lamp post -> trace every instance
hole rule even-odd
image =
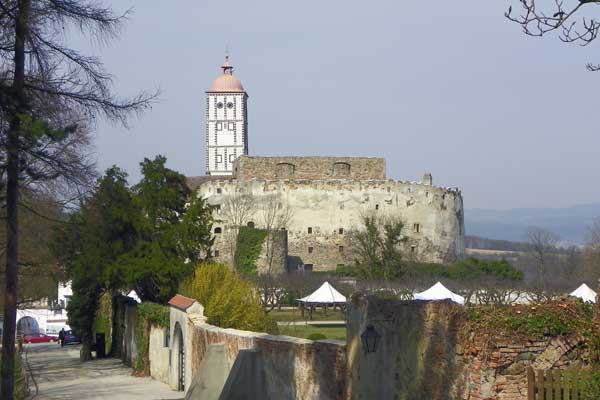
[[[377,332],[372,324],[369,324],[366,329],[361,335],[361,339],[363,347],[365,354],[372,353],[376,352],[379,343],[382,336]]]

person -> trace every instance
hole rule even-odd
[[[61,347],[64,347],[64,344],[65,336],[66,333],[63,326],[60,331],[58,336]]]

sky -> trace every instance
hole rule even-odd
[[[227,47],[235,70],[248,93],[249,145],[250,155],[309,155],[385,157],[388,178],[419,182],[425,172],[432,172],[435,185],[461,187],[466,208],[561,207],[600,201],[600,172],[597,87],[600,75],[585,71],[586,62],[600,62],[600,54],[595,43],[585,48],[561,43],[556,37],[532,38],[521,34],[520,27],[503,18],[511,0],[444,2],[377,0],[368,1],[340,0],[316,1],[249,0],[207,1],[114,0],[103,2],[120,12],[133,7],[133,13],[119,40],[100,48],[94,40],[80,43],[82,50],[100,56],[115,78],[114,91],[123,96],[160,88],[163,94],[147,113],[131,121],[129,129],[101,122],[96,128],[95,151],[101,171],[116,163],[128,172],[133,183],[139,179],[139,161],[160,154],[167,156],[167,165],[189,176],[204,175],[205,91],[219,74]]]

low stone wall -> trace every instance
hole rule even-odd
[[[191,369],[192,375],[196,375],[210,344],[224,344],[230,370],[240,350],[255,349],[259,351],[266,376],[266,392],[269,399],[320,399],[324,400],[345,399],[346,367],[346,349],[342,341],[316,341],[230,329],[223,329],[205,323],[203,316],[198,314],[190,314],[190,328],[192,353],[188,356],[192,361]]]
[[[517,343],[509,340],[490,342],[489,337],[473,337],[457,346],[458,368],[461,372],[455,384],[454,390],[455,398],[469,399],[519,400],[527,398],[527,383],[526,368],[531,365],[534,369],[565,369],[579,365],[586,351],[584,345],[585,339],[578,335],[562,337],[555,337],[544,340],[534,340]]]
[[[150,373],[151,377],[159,381],[169,384],[169,347],[165,346],[165,337],[168,333],[168,329],[152,325],[150,329],[149,338],[149,351]]]

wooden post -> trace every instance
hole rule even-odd
[[[547,400],[554,400],[555,398],[553,395],[553,375],[551,370],[546,370],[544,374],[545,375],[544,390],[546,395],[545,398]]]
[[[554,370],[553,378],[554,380],[554,399],[557,400],[561,400],[563,399],[562,392],[562,379],[563,375],[561,371],[559,370]]]
[[[567,375],[563,375],[563,400],[570,400],[572,399],[571,394],[571,383],[570,374],[565,374]]]
[[[528,367],[527,370],[527,400],[535,400],[535,375],[534,371],[532,367]]]
[[[536,396],[536,400],[545,400],[544,391],[544,371],[542,370],[536,370],[535,375],[536,373],[536,387],[537,391]]]

